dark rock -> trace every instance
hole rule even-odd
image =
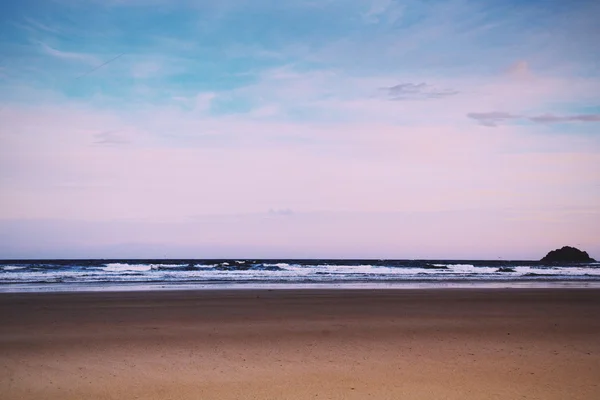
[[[495,272],[516,272],[514,268],[508,267],[501,267]]]
[[[596,261],[590,257],[587,252],[578,249],[573,247],[565,246],[560,249],[557,249],[549,252],[541,261],[544,262],[566,262],[575,263],[592,262]]]

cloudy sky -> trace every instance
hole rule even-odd
[[[434,0],[430,1],[392,0],[22,0],[0,2],[0,257],[311,257],[537,259],[556,246],[575,245],[600,258],[600,51],[600,1]]]

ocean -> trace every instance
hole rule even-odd
[[[91,260],[0,260],[0,292],[43,291],[157,290],[172,289],[265,288],[389,288],[434,287],[527,287],[567,286],[572,287],[600,287],[600,263],[564,264],[546,264],[534,261],[432,260],[280,260],[235,259],[209,260],[198,259],[142,260],[121,259],[105,260],[95,259]]]

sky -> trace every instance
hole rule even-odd
[[[577,246],[600,259],[600,51],[600,2],[579,0],[430,0],[426,1],[374,0],[22,0],[0,2],[0,258],[242,258],[318,258],[539,259],[552,249],[566,245]]]

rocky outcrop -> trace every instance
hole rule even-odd
[[[589,256],[587,252],[578,249],[573,247],[565,246],[560,249],[557,249],[549,252],[545,257],[541,259],[541,262],[564,262],[573,263],[594,262],[595,260]]]

